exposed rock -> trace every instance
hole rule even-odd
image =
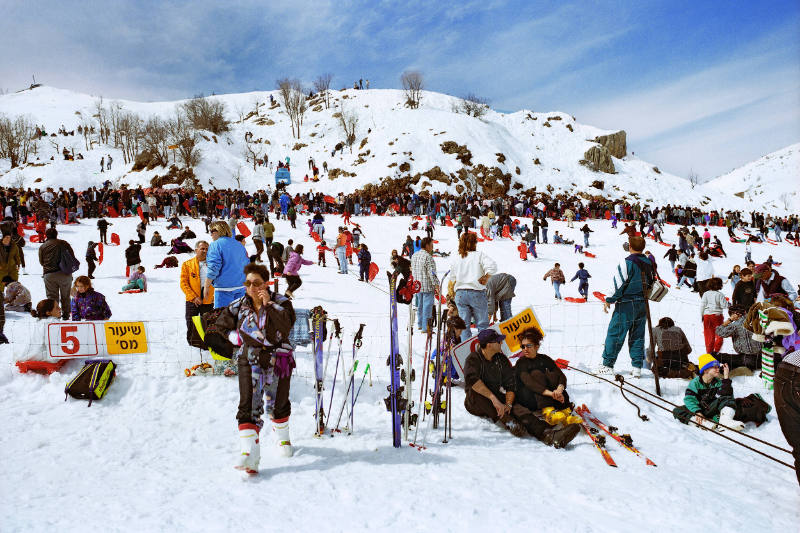
[[[443,152],[449,154],[456,154],[457,159],[467,166],[472,166],[471,158],[472,156],[466,145],[459,145],[452,141],[446,141],[440,145]]]
[[[521,171],[519,167],[517,166],[515,169],[515,173],[518,175],[522,174],[521,173]]]
[[[626,132],[622,130],[610,135],[599,136],[595,138],[595,141],[606,147],[612,156],[620,159],[626,156]]]
[[[604,146],[594,146],[587,150],[584,155],[585,159],[579,161],[582,165],[586,166],[594,171],[598,171],[611,174],[615,174],[615,168],[609,150]]]
[[[563,119],[559,116],[552,116],[547,118],[548,122],[549,120],[558,121]]]
[[[398,167],[401,172],[409,172],[410,170],[410,163],[408,162],[403,162],[403,163],[398,166],[400,167]]]
[[[193,180],[195,177],[193,170],[190,168],[178,169],[176,165],[171,165],[167,174],[163,176],[154,176],[151,180],[151,186],[156,188],[165,186],[166,185],[182,185],[187,180]]]
[[[658,174],[661,174],[661,172],[659,168],[655,166],[654,165],[653,170],[654,172]]]
[[[367,143],[368,142],[368,138],[366,136],[361,142],[358,150],[363,149],[363,148]]]
[[[596,180],[592,182],[591,186],[600,190],[603,190],[604,188],[604,181],[598,180]]]
[[[305,147],[307,147],[307,145],[303,143],[297,143],[293,146],[292,150],[295,151],[299,150]]]
[[[342,169],[336,168],[331,168],[328,173],[329,179],[333,180],[339,177],[351,177],[356,175],[355,173],[351,173]]]
[[[571,132],[574,132],[574,130],[571,124],[566,124],[566,128]]]
[[[533,162],[536,165],[541,165],[539,158],[535,158]]]
[[[506,159],[505,155],[501,153],[496,153],[498,163],[504,163]]]

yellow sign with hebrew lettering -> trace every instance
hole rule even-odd
[[[104,326],[106,339],[107,351],[110,355],[129,354],[147,353],[148,349],[146,332],[145,327],[143,322],[105,322]]]
[[[505,342],[512,354],[519,352],[521,348],[517,335],[527,328],[534,327],[544,334],[544,332],[532,307],[527,307],[526,309],[507,320],[498,324],[500,330],[506,337]]]

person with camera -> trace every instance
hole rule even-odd
[[[644,254],[645,240],[639,236],[631,236],[623,248],[631,253],[615,270],[614,282],[615,292],[605,299],[603,309],[605,313],[614,304],[614,310],[608,327],[602,359],[602,364],[596,369],[595,374],[613,374],[617,357],[627,336],[630,355],[633,367],[632,377],[640,377],[644,358],[644,347],[647,318],[645,285],[650,286],[654,278],[653,266],[650,259]]]
[[[740,367],[746,367],[752,371],[761,369],[761,355],[762,343],[753,339],[753,334],[744,328],[744,322],[747,310],[741,306],[734,304],[729,307],[729,318],[716,328],[716,335],[721,338],[731,338],[735,354],[719,353],[715,357],[722,363],[726,363],[733,369]]]

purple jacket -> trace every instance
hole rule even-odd
[[[298,275],[299,270],[302,265],[309,265],[313,264],[313,261],[303,259],[297,252],[292,251],[286,264],[284,268],[284,275]]]
[[[79,293],[72,299],[71,308],[71,321],[90,320],[107,320],[112,314],[104,296],[93,289],[89,289],[83,294]]]

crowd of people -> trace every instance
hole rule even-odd
[[[509,319],[517,281],[476,245],[479,240],[518,235],[534,256],[537,244],[548,244],[549,219],[582,223],[583,245],[575,245],[576,253],[590,246],[589,218],[629,222],[624,229],[628,255],[615,270],[614,293],[605,298],[604,311],[613,309],[598,374],[612,373],[626,336],[635,378],[646,364],[657,369],[661,376],[690,379],[684,409],[674,414],[679,420],[740,425],[760,421],[761,412],[733,397],[730,377],[744,370],[759,371],[762,344],[748,327],[747,316],[752,306],[781,294],[793,307],[798,290],[768,262],[755,265],[747,256],[744,269],[736,267],[727,278],[732,286],[731,302],[722,294],[723,281],[714,268],[715,257],[727,257],[721,242],[711,236],[708,227],[725,225],[732,240],[740,229],[751,242],[766,241],[771,229],[777,241],[797,242],[798,216],[776,217],[769,214],[709,211],[679,206],[651,207],[596,198],[532,195],[486,197],[412,192],[326,196],[321,193],[290,194],[283,189],[248,192],[236,190],[114,189],[108,187],[80,190],[41,191],[0,189],[0,199],[5,217],[0,248],[0,279],[5,290],[3,310],[29,313],[40,319],[107,320],[112,314],[105,297],[92,287],[98,243],[108,244],[109,219],[138,215],[142,220],[124,252],[129,280],[120,291],[147,291],[147,281],[140,255],[151,221],[162,218],[184,233],[171,241],[170,254],[194,254],[180,265],[180,289],[185,293],[186,343],[228,357],[223,373],[239,376],[240,400],[237,416],[243,450],[237,467],[251,473],[258,470],[259,438],[265,412],[271,417],[273,430],[284,454],[290,455],[288,394],[294,357],[289,335],[296,316],[291,302],[301,285],[301,266],[315,264],[304,256],[303,244],[277,242],[271,217],[295,223],[299,214],[308,214],[309,233],[317,242],[317,265],[326,266],[326,252],[333,252],[340,273],[346,274],[355,257],[361,282],[369,282],[372,259],[363,231],[349,216],[406,214],[415,216],[426,236],[408,240],[392,253],[391,268],[400,278],[417,280],[421,286],[415,297],[418,331],[431,335],[435,322],[434,303],[443,300],[450,311],[445,330],[455,342],[470,339],[476,326],[479,345],[467,359],[464,378],[466,411],[494,421],[517,435],[530,435],[549,445],[562,448],[577,435],[579,418],[573,412],[565,375],[547,355],[538,352],[543,333],[532,327],[518,334],[522,355],[514,367],[501,351],[503,336],[490,327],[490,321]],[[648,290],[660,277],[653,254],[645,254],[646,237],[660,243],[665,224],[680,224],[678,244],[665,252],[679,289],[686,284],[697,293],[706,349],[696,365],[687,358],[692,350],[684,332],[667,316],[652,329],[656,348],[645,353]],[[775,376],[790,385],[776,392],[776,406],[788,441],[799,450],[796,397],[784,391],[798,388],[796,352],[789,351]],[[19,282],[19,270],[25,266],[20,225],[31,225],[36,233],[46,298],[33,307],[29,290]],[[86,244],[87,274],[73,279],[75,253],[70,243],[59,238],[56,226],[89,218],[96,218],[99,238]],[[436,224],[455,228],[459,239],[458,249],[451,261],[448,288],[441,287],[434,257],[447,256],[433,246]],[[325,215],[335,213],[345,216],[330,249],[325,240]],[[193,247],[185,242],[198,237],[179,217],[202,219],[211,241],[196,240]],[[567,278],[558,262],[546,274],[558,300]],[[590,274],[581,261],[571,281],[579,281],[578,294],[588,300]],[[256,253],[248,256],[240,222],[250,220]],[[277,273],[287,284],[282,292],[271,290]],[[149,242],[152,247],[168,246],[156,231]],[[722,353],[723,339],[731,337],[735,353]],[[554,244],[575,244],[555,231]],[[239,344],[230,343],[230,333],[235,331]]]

